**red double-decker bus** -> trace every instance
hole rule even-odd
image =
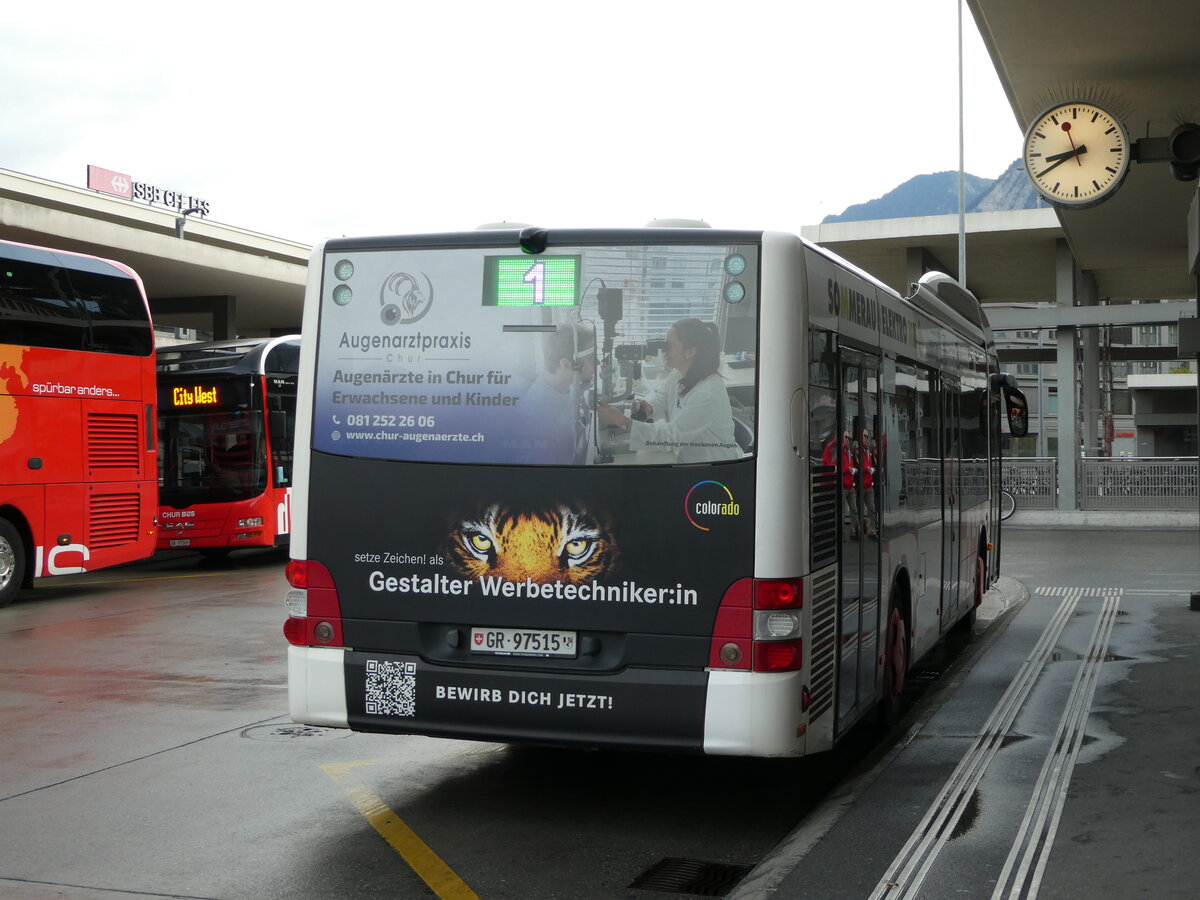
[[[273,547],[286,543],[290,532],[290,498],[300,336],[289,336],[177,345],[160,348],[157,355],[159,455],[159,549],[192,549],[217,557],[242,547]]]
[[[45,577],[89,571],[148,557],[154,551],[156,502],[154,425],[155,417],[154,337],[148,303],[138,274],[120,263],[86,255],[0,241],[0,606],[10,603],[20,590]]]

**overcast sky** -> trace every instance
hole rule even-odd
[[[621,0],[520,3],[478,0],[307,3],[213,2],[194,4],[119,1],[9,4],[4,17],[4,52],[0,56],[0,168],[85,187],[88,163],[209,201],[211,220],[310,243],[329,236],[452,230],[502,220],[547,225],[630,226],[658,217],[702,218],[717,227],[797,229],[889,191],[915,174],[958,169],[957,0],[853,0],[820,4],[806,0]],[[1021,134],[968,11],[964,10],[966,166],[971,174],[995,178],[1020,154]]]

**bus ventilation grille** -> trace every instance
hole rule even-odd
[[[812,621],[810,678],[811,692],[810,721],[814,721],[832,707],[837,638],[836,596],[837,590],[837,570],[836,566],[812,578]]]
[[[643,873],[630,885],[631,889],[647,890],[704,896],[723,897],[736,886],[751,870],[751,866],[706,862],[676,858],[665,858]]]
[[[90,500],[88,522],[89,545],[91,549],[112,548],[136,542],[139,536],[140,516],[140,499],[138,493],[112,493],[93,495]]]
[[[139,421],[137,415],[127,415],[100,413],[92,413],[87,416],[87,461],[89,469],[136,469],[139,464]]]
[[[836,470],[835,466],[812,466],[810,499],[811,507],[811,565],[814,570],[835,561],[837,553],[838,500]]]

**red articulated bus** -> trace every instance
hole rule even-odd
[[[159,549],[193,549],[215,557],[243,547],[274,547],[286,543],[290,532],[290,498],[300,336],[289,336],[177,345],[160,348],[157,355],[159,414]]]
[[[0,241],[0,607],[11,602],[22,588],[32,587],[35,579],[94,570],[149,557],[155,548],[155,367],[153,326],[143,285],[135,271],[120,263],[81,254]]]

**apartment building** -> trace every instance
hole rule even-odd
[[[1197,455],[1196,385],[1196,361],[1160,358],[1178,345],[1178,324],[1152,324],[1127,327],[1102,326],[1098,330],[1099,374],[1090,398],[1081,372],[1075,380],[1081,387],[1075,407],[1082,435],[1089,410],[1095,410],[1097,429],[1090,455],[1118,457],[1176,457]],[[1039,355],[1053,360],[1058,337],[1054,329],[996,331],[994,335],[1003,367],[1017,377],[1030,402],[1030,434],[1024,438],[1012,440],[1006,451],[1013,456],[1052,457],[1058,454],[1060,382],[1056,363],[1027,360]],[[1143,349],[1150,359],[1137,359]]]

